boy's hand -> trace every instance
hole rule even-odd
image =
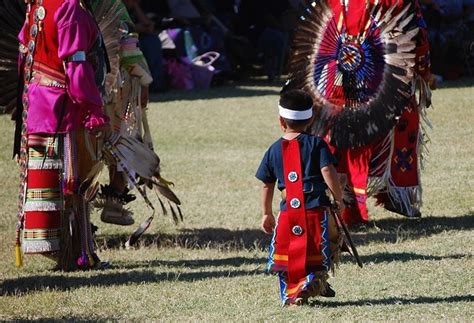
[[[273,231],[275,227],[275,219],[273,215],[269,214],[265,214],[262,218],[262,222],[261,226],[263,231],[267,234],[273,234]]]
[[[337,201],[335,202],[334,211],[341,217],[343,212],[345,208],[345,203],[344,205],[343,201]]]

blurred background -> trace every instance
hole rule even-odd
[[[155,80],[151,87],[151,92],[163,92],[173,88],[188,90],[195,88],[214,86],[261,76],[263,82],[278,82],[285,71],[285,64],[290,46],[289,42],[301,9],[306,6],[307,0],[124,0],[135,25],[135,30],[140,35],[140,46],[145,55]],[[431,47],[432,72],[436,77],[438,84],[444,80],[453,80],[474,74],[474,0],[420,0],[428,28]],[[197,63],[201,65],[212,65],[212,76],[200,75],[203,80],[194,86],[186,85],[185,79],[191,74],[189,66]]]

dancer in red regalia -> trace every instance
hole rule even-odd
[[[420,130],[421,121],[425,115],[425,109],[431,104],[428,83],[432,81],[429,69],[429,50],[425,25],[417,1],[381,0],[325,0],[311,3],[298,26],[294,36],[291,58],[289,63],[290,75],[287,88],[303,88],[313,95],[317,115],[313,127],[314,132],[326,138],[339,161],[338,171],[345,182],[344,200],[347,205],[343,216],[346,223],[351,225],[368,222],[366,202],[368,195],[376,196],[378,203],[390,210],[409,217],[419,217],[421,202],[420,163],[423,146],[427,140],[426,134]]]

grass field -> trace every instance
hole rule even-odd
[[[0,173],[2,214],[0,221],[0,319],[89,320],[232,321],[314,321],[318,320],[399,321],[474,321],[474,236],[474,130],[474,81],[448,83],[434,93],[434,105],[429,114],[435,128],[431,135],[430,154],[423,173],[424,194],[423,219],[412,221],[370,206],[371,226],[353,232],[365,265],[362,270],[346,257],[331,282],[338,294],[334,299],[314,299],[307,307],[280,308],[276,277],[264,273],[269,238],[260,232],[259,185],[253,176],[265,149],[280,135],[275,108],[279,87],[259,85],[221,87],[202,92],[165,94],[157,97],[150,107],[149,117],[157,150],[162,160],[163,175],[176,183],[175,191],[182,199],[185,222],[176,227],[169,218],[159,214],[136,250],[125,250],[122,245],[133,229],[102,224],[95,213],[92,221],[100,226],[98,240],[101,258],[112,261],[113,268],[107,270],[67,273],[52,271],[53,263],[42,257],[25,257],[25,266],[20,269],[14,267],[13,249],[16,208],[18,169],[10,157],[13,127],[7,116],[0,117]],[[133,202],[137,223],[150,214],[143,201]]]

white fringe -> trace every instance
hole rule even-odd
[[[28,201],[28,199],[24,206],[24,211],[28,212],[29,211],[59,211],[63,208],[63,204],[62,201]]]
[[[424,88],[424,90],[420,90],[419,108],[420,120],[419,138],[418,139],[417,151],[419,163],[419,170],[424,169],[424,164],[429,154],[429,150],[428,145],[431,141],[429,136],[429,132],[434,128],[427,114],[427,109],[432,105],[428,105],[427,101],[431,101],[431,92],[427,83],[420,77],[420,88]],[[422,97],[426,96],[427,98]]]
[[[414,217],[417,212],[421,208],[422,204],[422,190],[421,185],[414,186],[410,187],[399,187],[392,185],[388,185],[387,190],[389,197],[393,204],[401,206],[401,210],[409,217]]]
[[[39,160],[35,160],[29,159],[28,162],[28,168],[31,169],[63,169],[63,164],[62,160],[58,159],[47,159],[43,160],[43,159]]]
[[[36,241],[24,240],[22,241],[22,245],[23,253],[26,254],[35,254],[42,253],[59,251],[60,249],[60,240],[58,239],[51,239],[47,240],[40,240]]]

